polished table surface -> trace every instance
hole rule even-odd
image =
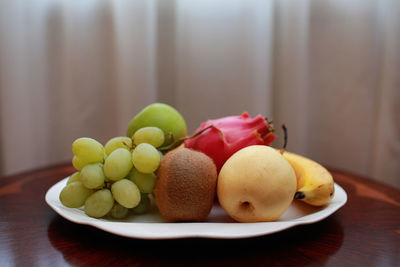
[[[317,223],[299,226],[274,234],[253,238],[227,240],[194,238],[170,240],[151,240],[131,239],[113,235],[92,227],[69,222],[54,212],[45,202],[45,194],[52,185],[75,171],[70,164],[63,164],[16,175],[0,178],[0,266],[94,266],[175,265],[213,265],[236,266],[254,265],[285,266],[400,266],[400,190],[346,172],[330,169],[336,182],[347,192],[348,202],[334,214]]]

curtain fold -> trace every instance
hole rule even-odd
[[[220,0],[186,1],[181,0],[147,1],[61,1],[45,0],[34,3],[6,0],[0,2],[0,176],[69,160],[72,156],[71,144],[77,137],[90,136],[104,143],[111,137],[125,134],[126,125],[133,115],[150,103],[160,101],[173,105],[183,113],[191,132],[206,119],[241,113],[246,110],[252,115],[260,113],[274,120],[279,138],[273,145],[279,147],[281,143],[280,124],[285,123],[289,130],[289,150],[306,155],[326,165],[358,173],[400,188],[400,92],[400,33],[400,2],[395,0],[372,1],[359,0],[297,1]]]
[[[201,122],[211,118],[221,117],[230,114],[239,114],[246,110],[251,114],[261,113],[271,116],[273,102],[271,82],[273,43],[274,38],[273,21],[273,5],[271,1],[216,1],[209,0],[205,1],[177,1],[176,12],[176,49],[175,104],[188,118],[187,122],[190,129],[196,129]]]
[[[381,1],[378,6],[379,35],[381,39],[381,64],[378,70],[378,82],[377,105],[373,120],[374,124],[373,131],[372,148],[370,154],[370,166],[371,176],[390,184],[399,186],[400,182],[400,168],[398,162],[400,162],[400,78],[400,12],[400,1]]]

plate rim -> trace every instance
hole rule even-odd
[[[330,216],[346,204],[348,199],[347,194],[343,188],[334,182],[335,192],[334,197],[329,205],[319,210],[310,214],[288,221],[266,222],[243,223],[235,222],[228,222],[224,223],[218,222],[177,222],[173,223],[165,222],[156,222],[152,223],[144,222],[129,222],[107,221],[104,219],[97,219],[88,217],[82,220],[66,213],[57,206],[53,204],[54,199],[52,196],[61,185],[66,183],[70,175],[54,184],[47,190],[45,197],[46,203],[59,215],[65,219],[74,223],[91,226],[112,234],[124,237],[130,238],[150,240],[178,239],[187,238],[227,239],[236,239],[257,237],[272,234],[289,229],[296,226],[316,223]],[[240,225],[240,227],[252,225],[260,226],[267,225],[279,225],[272,230],[260,231],[253,233],[240,232],[236,233],[202,233],[190,232],[158,234],[144,233],[140,234],[136,233],[127,233],[123,231],[118,231],[118,228],[109,227],[110,225],[121,224],[126,225],[131,223],[140,226],[147,225],[158,226],[162,225],[166,226],[187,225],[220,225]],[[311,215],[315,215],[305,220],[303,218]],[[56,201],[62,205],[58,198]],[[74,210],[74,208],[62,208]],[[335,203],[333,200],[340,200]]]

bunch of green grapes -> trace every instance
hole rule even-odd
[[[79,208],[83,206],[85,212],[88,216],[97,218],[108,216],[118,219],[126,217],[131,211],[136,214],[146,213],[150,208],[153,190],[157,178],[155,173],[159,166],[163,154],[159,149],[163,145],[166,135],[162,130],[156,127],[145,127],[136,131],[132,137],[115,137],[109,140],[104,146],[94,139],[85,137],[75,140],[72,145],[73,157],[72,164],[78,170],[70,176],[59,197],[62,204],[70,208]]]

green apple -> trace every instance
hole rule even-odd
[[[135,132],[139,129],[145,127],[152,126],[160,128],[166,135],[166,137],[163,145],[169,145],[172,141],[169,134],[171,133],[174,140],[181,138],[186,136],[187,132],[187,128],[186,123],[182,115],[174,108],[166,104],[160,103],[154,103],[149,105],[142,110],[129,122],[127,130],[127,136],[132,137]]]

